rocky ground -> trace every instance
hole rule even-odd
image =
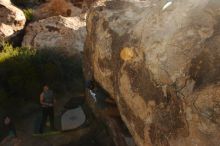
[[[83,108],[86,114],[86,118],[87,118],[86,122],[79,128],[72,130],[68,131],[64,131],[61,133],[56,135],[46,136],[33,136],[34,130],[34,125],[36,118],[40,112],[40,109],[37,109],[27,115],[23,116],[20,118],[16,120],[16,124],[18,135],[18,137],[21,141],[19,145],[20,146],[39,146],[37,145],[46,146],[99,146],[108,146],[106,143],[107,143],[111,144],[112,142],[102,122],[94,117],[92,113],[89,111],[89,107],[83,104]],[[64,108],[65,104],[67,104],[70,99],[71,95],[67,95],[69,96],[64,97],[61,99],[57,100],[57,102],[55,106],[55,115],[58,116]],[[9,144],[8,142],[8,146],[12,146]],[[112,145],[114,144],[110,145],[109,146],[114,146]]]

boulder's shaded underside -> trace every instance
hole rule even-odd
[[[132,2],[115,1],[106,2],[106,6],[96,8],[89,13],[87,20],[87,30],[88,32],[85,49],[85,74],[87,79],[94,77],[111,95],[116,100],[123,119],[128,127],[138,145],[143,146],[219,146],[220,131],[220,87],[219,83],[220,79],[220,32],[220,10],[219,12],[220,1],[216,0],[176,0],[168,4],[165,1],[155,0],[154,1]]]

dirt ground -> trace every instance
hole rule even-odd
[[[24,118],[23,119],[19,119],[19,122],[15,123],[16,124],[19,141],[19,146],[93,146],[91,145],[97,146],[101,145],[97,143],[95,139],[97,139],[104,140],[106,136],[105,130],[103,130],[103,127],[94,119],[92,115],[87,115],[87,119],[86,123],[79,128],[71,131],[63,132],[60,134],[48,136],[33,136],[34,128],[34,122],[36,118],[36,116],[40,113],[40,109],[39,111],[35,111],[30,114]],[[68,95],[67,96],[57,100],[55,107],[55,116],[59,115],[64,110],[64,106],[72,96]],[[11,146],[13,145],[10,141],[7,146]],[[96,132],[99,131],[98,133]]]

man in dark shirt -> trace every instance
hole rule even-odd
[[[56,129],[54,127],[54,106],[55,100],[54,95],[52,90],[50,90],[48,85],[45,85],[43,88],[43,90],[41,94],[40,95],[40,102],[42,109],[42,119],[39,132],[42,133],[44,132],[44,127],[46,123],[47,119],[48,116],[50,120],[50,126],[51,130],[52,130]]]

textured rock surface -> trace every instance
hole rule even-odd
[[[82,8],[87,8],[87,9],[91,7],[93,3],[97,1],[98,0],[70,0],[73,4],[75,6]]]
[[[19,9],[17,7],[13,6],[9,0],[0,0],[0,38],[5,39],[7,39],[15,34],[15,33],[24,28],[24,27],[26,20],[24,13]]]
[[[77,7],[74,6],[70,1],[66,0],[49,0],[47,3],[43,4],[38,8],[35,10],[34,15],[36,18],[37,19],[41,19],[48,18],[48,17],[61,15],[67,17],[72,17],[80,15],[81,11],[81,9]]]
[[[80,19],[81,18],[75,17],[68,17],[68,18],[60,16],[56,16],[45,19],[29,24],[27,28],[26,29],[26,33],[23,40],[22,45],[23,46],[40,49],[55,49],[63,51],[72,54],[78,53],[83,50],[86,33],[85,22]]]
[[[106,6],[97,8],[91,11],[87,19],[87,26],[88,34],[85,49],[85,75],[87,79],[94,77],[111,95],[117,102],[122,117],[139,146],[219,146],[220,131],[220,87],[219,83],[220,79],[220,35],[219,33],[220,13],[219,9],[220,1],[216,0],[177,0],[168,3],[165,1],[154,0],[150,1],[134,2],[128,1],[106,2]]]

